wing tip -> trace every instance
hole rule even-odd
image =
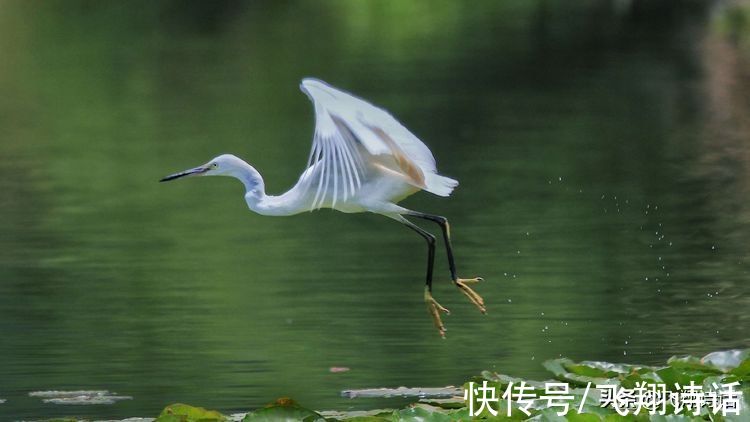
[[[300,88],[303,92],[307,92],[310,88],[327,88],[331,86],[321,79],[313,77],[306,77],[301,80],[300,84]]]

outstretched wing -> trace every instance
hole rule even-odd
[[[309,177],[311,187],[315,186],[316,192],[311,208],[318,208],[329,201],[334,205],[339,200],[345,200],[356,193],[368,176],[372,167],[394,172],[402,176],[406,182],[420,188],[426,188],[426,178],[436,173],[435,161],[429,149],[417,138],[387,112],[361,99],[318,80],[309,78],[303,80],[300,87],[314,103],[316,123],[313,144],[308,162],[308,169],[314,169],[317,177]]]

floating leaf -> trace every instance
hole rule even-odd
[[[425,421],[444,422],[450,422],[454,420],[451,416],[445,413],[427,409],[426,407],[419,406],[412,407],[394,412],[394,419],[398,421],[409,422],[421,422]]]
[[[227,417],[217,411],[207,409],[200,407],[196,407],[180,403],[177,403],[166,406],[155,422],[219,422],[226,421]]]
[[[667,362],[669,366],[675,368],[684,369],[688,369],[705,370],[710,369],[705,365],[704,365],[700,358],[689,355],[684,356],[673,356],[669,358]],[[716,371],[715,369],[711,369],[712,371]]]
[[[619,381],[615,379],[598,376],[590,376],[572,373],[568,370],[568,367],[579,367],[580,364],[577,364],[571,360],[566,358],[560,358],[558,359],[548,360],[543,363],[543,366],[554,374],[557,379],[568,382],[575,385],[581,386],[585,386],[589,383],[594,385],[599,384],[619,384]]]
[[[701,384],[706,377],[716,375],[714,372],[708,373],[690,369],[669,366],[657,370],[656,373],[665,385],[667,390],[676,390],[676,384],[679,384],[680,386],[689,385],[691,381],[697,384]]]
[[[242,422],[255,422],[270,421],[268,422],[287,421],[291,422],[296,421],[312,422],[315,421],[325,421],[325,418],[318,413],[303,407],[290,398],[280,398],[275,401],[264,408],[247,414]]]
[[[459,409],[465,407],[466,403],[463,397],[455,397],[447,399],[433,399],[429,398],[425,399],[420,399],[419,402],[425,404],[446,409]]]
[[[394,409],[376,409],[374,410],[370,410],[364,411],[360,410],[348,411],[323,411],[317,412],[327,420],[333,420],[337,421],[341,420],[359,422],[369,421],[373,422],[386,420],[387,421],[392,421],[393,417]]]
[[[507,387],[508,384],[518,385],[523,381],[527,386],[531,386],[535,390],[544,391],[546,383],[551,381],[541,381],[527,380],[506,375],[494,372],[486,371],[482,371],[482,379],[496,383],[503,387]],[[481,381],[479,383],[481,386]]]
[[[579,363],[573,363],[565,365],[568,370],[574,373],[593,377],[608,378],[637,373],[640,374],[649,372],[653,372],[655,368],[650,366],[614,363],[599,361],[583,361]]]
[[[394,411],[390,420],[401,422],[416,422],[429,421],[442,422],[472,420],[467,407],[457,410],[448,410],[424,404],[415,404],[405,409]]]

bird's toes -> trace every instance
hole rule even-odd
[[[482,277],[476,277],[474,278],[464,279],[458,278],[458,279],[454,281],[457,283],[466,285],[467,284],[474,284],[485,281]]]

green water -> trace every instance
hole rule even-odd
[[[721,23],[723,8],[695,2],[556,2],[542,1],[464,2],[338,1],[316,2],[29,2],[0,0],[0,394],[3,419],[71,415],[106,418],[155,415],[167,403],[179,401],[230,412],[252,409],[283,395],[317,409],[400,405],[400,401],[340,399],[343,388],[456,385],[485,368],[530,378],[547,376],[541,361],[557,357],[661,364],[669,355],[750,346],[748,263],[750,224],[750,117],[747,45]],[[438,338],[422,302],[425,249],[420,237],[384,217],[323,211],[286,218],[262,217],[249,213],[236,180],[210,178],[158,184],[159,178],[228,151],[247,159],[263,173],[270,194],[291,187],[307,160],[313,126],[312,107],[296,85],[304,76],[316,76],[386,107],[432,148],[441,172],[462,182],[447,200],[421,192],[403,202],[408,207],[449,217],[460,274],[487,279],[478,289],[489,305],[484,317],[450,284],[444,254],[438,253],[435,297],[450,310],[447,340]],[[33,390],[107,389],[134,398],[111,406],[62,407],[26,396]],[[329,373],[333,366],[352,368],[346,373]]]

